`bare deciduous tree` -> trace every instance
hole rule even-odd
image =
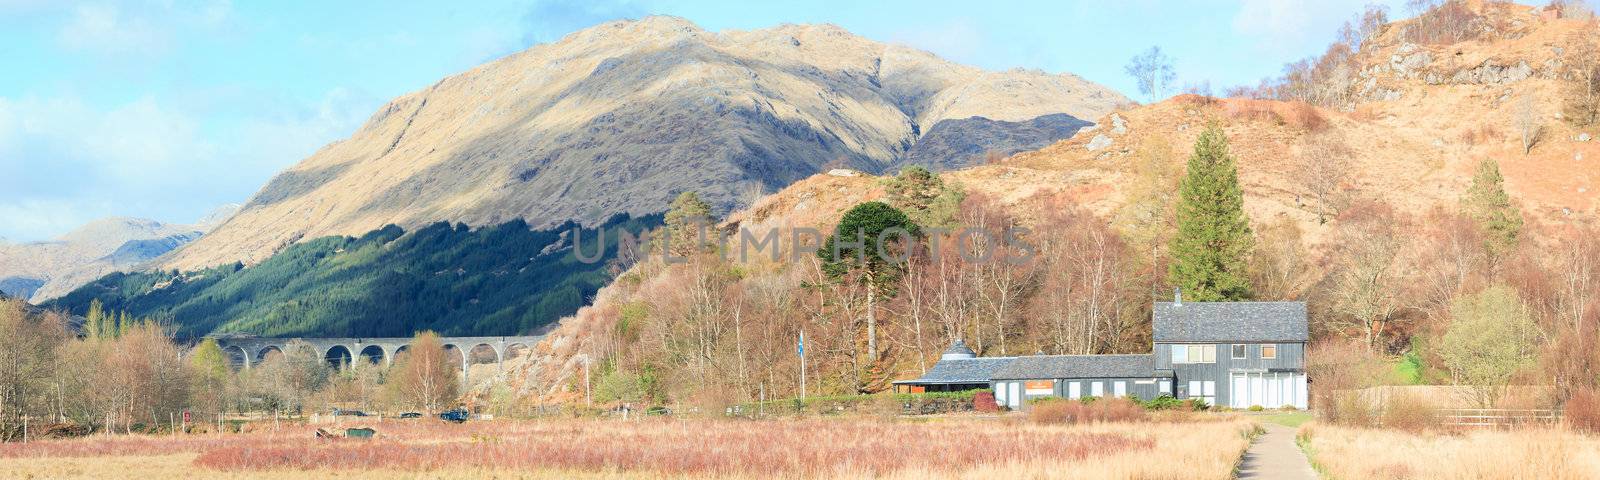
[[[416,335],[406,349],[403,355],[397,357],[388,384],[396,401],[408,406],[419,408],[431,414],[442,410],[459,395],[458,364],[450,358],[438,334],[426,330]]]
[[[1372,349],[1377,349],[1387,324],[1397,319],[1404,305],[1402,292],[1406,277],[1404,256],[1407,246],[1400,221],[1388,205],[1370,203],[1353,207],[1337,221],[1338,267],[1332,272],[1334,288],[1330,293],[1333,303],[1335,329],[1353,328],[1359,331],[1365,345]]]
[[[1148,50],[1131,58],[1129,63],[1125,67],[1125,72],[1135,79],[1137,88],[1141,93],[1146,95],[1152,103],[1165,97],[1166,92],[1175,77],[1172,58],[1162,53],[1159,47],[1153,46]]]
[[[1543,123],[1534,99],[1531,95],[1524,94],[1519,100],[1514,113],[1513,123],[1520,136],[1525,155],[1531,152],[1532,148],[1539,142],[1543,133]]]
[[[1351,200],[1351,195],[1344,186],[1351,174],[1351,150],[1337,133],[1323,133],[1310,136],[1298,155],[1300,174],[1298,178],[1315,203],[1313,210],[1318,216],[1319,222],[1324,223],[1330,218],[1338,216],[1341,211],[1348,206]]]

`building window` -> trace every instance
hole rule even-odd
[[[1193,363],[1216,363],[1216,345],[1173,345],[1172,356],[1172,362],[1176,364]]]
[[[1104,387],[1103,382],[1091,382],[1090,385],[1091,389],[1090,396],[1095,397],[1104,397]]]
[[[1231,353],[1232,359],[1238,360],[1242,360],[1247,358],[1247,346],[1242,344],[1236,344],[1232,346],[1232,351]]]
[[[1115,397],[1127,397],[1127,385],[1125,381],[1117,381],[1113,383],[1113,391]]]
[[[1277,356],[1277,345],[1261,345],[1261,358],[1266,359],[1275,359]]]
[[[1208,405],[1215,405],[1216,395],[1214,381],[1188,381],[1189,390],[1187,393],[1187,398],[1204,400]]]

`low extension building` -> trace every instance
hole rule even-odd
[[[1036,398],[1131,397],[1147,400],[1165,395],[1181,399],[1200,399],[1211,405],[1225,405],[1235,408],[1292,406],[1303,409],[1308,405],[1308,380],[1305,373],[1305,348],[1309,339],[1306,308],[1304,302],[1183,302],[1179,293],[1172,302],[1157,302],[1153,309],[1153,345],[1151,353],[1127,355],[1041,355],[1010,357],[978,357],[959,340],[946,351],[939,361],[919,379],[895,382],[897,392],[993,390],[998,405],[1024,409],[1028,401]]]
[[[917,380],[894,382],[895,391],[905,393],[944,392],[955,392],[990,388],[995,372],[1009,363],[1017,357],[977,357],[976,353],[958,339],[941,354],[940,360]]]

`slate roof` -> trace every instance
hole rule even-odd
[[[1153,321],[1153,341],[1158,342],[1304,342],[1309,338],[1305,302],[1300,302],[1158,302],[1154,304]]]
[[[975,352],[965,345],[963,341],[958,340],[952,344],[952,345],[942,352],[942,355],[961,355],[976,356]]]
[[[1120,354],[1116,355],[1044,355],[1019,357],[994,373],[993,380],[1040,379],[1170,377],[1172,373],[1158,373],[1155,368],[1155,359],[1153,354],[1139,354],[1133,355]]]
[[[921,377],[915,380],[893,382],[897,384],[955,384],[988,383],[995,371],[1013,361],[1017,357],[982,357],[966,359],[948,359],[940,360]]]

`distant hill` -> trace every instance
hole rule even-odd
[[[1098,118],[1130,100],[1114,91],[1072,75],[1020,70],[993,72],[949,62],[923,51],[872,41],[831,25],[783,25],[763,30],[710,32],[678,17],[652,17],[598,25],[443,79],[427,88],[393,99],[348,139],[332,143],[272,179],[227,223],[161,261],[161,269],[196,270],[234,262],[259,263],[294,243],[334,235],[358,235],[391,224],[410,229],[441,221],[485,227],[519,219],[538,229],[573,221],[592,227],[619,213],[638,217],[662,212],[676,193],[696,190],[722,213],[833,166],[880,173],[910,162],[939,166],[970,165],[975,153],[1033,148],[1069,135],[1088,118]],[[928,137],[937,143],[917,149]]]
[[[132,218],[107,218],[88,223],[53,240],[18,244],[0,243],[0,291],[38,303],[64,294],[94,279],[113,272],[140,268],[152,260],[196,239],[237,211],[238,205],[227,205],[212,211],[196,224],[169,224],[153,220]]]
[[[109,309],[173,322],[179,336],[199,336],[211,333],[243,332],[267,336],[321,336],[404,337],[425,329],[448,335],[508,335],[538,331],[587,303],[618,267],[608,262],[583,263],[573,253],[572,224],[536,232],[519,219],[501,225],[474,229],[440,222],[411,232],[392,225],[357,237],[325,237],[295,244],[264,262],[248,268],[239,263],[190,272],[155,271],[110,274],[43,306],[84,314],[93,300],[100,300]],[[660,216],[635,219],[620,217],[605,224],[607,247],[602,253],[594,229],[581,232],[584,254],[616,258],[617,229],[635,233],[660,224]]]

